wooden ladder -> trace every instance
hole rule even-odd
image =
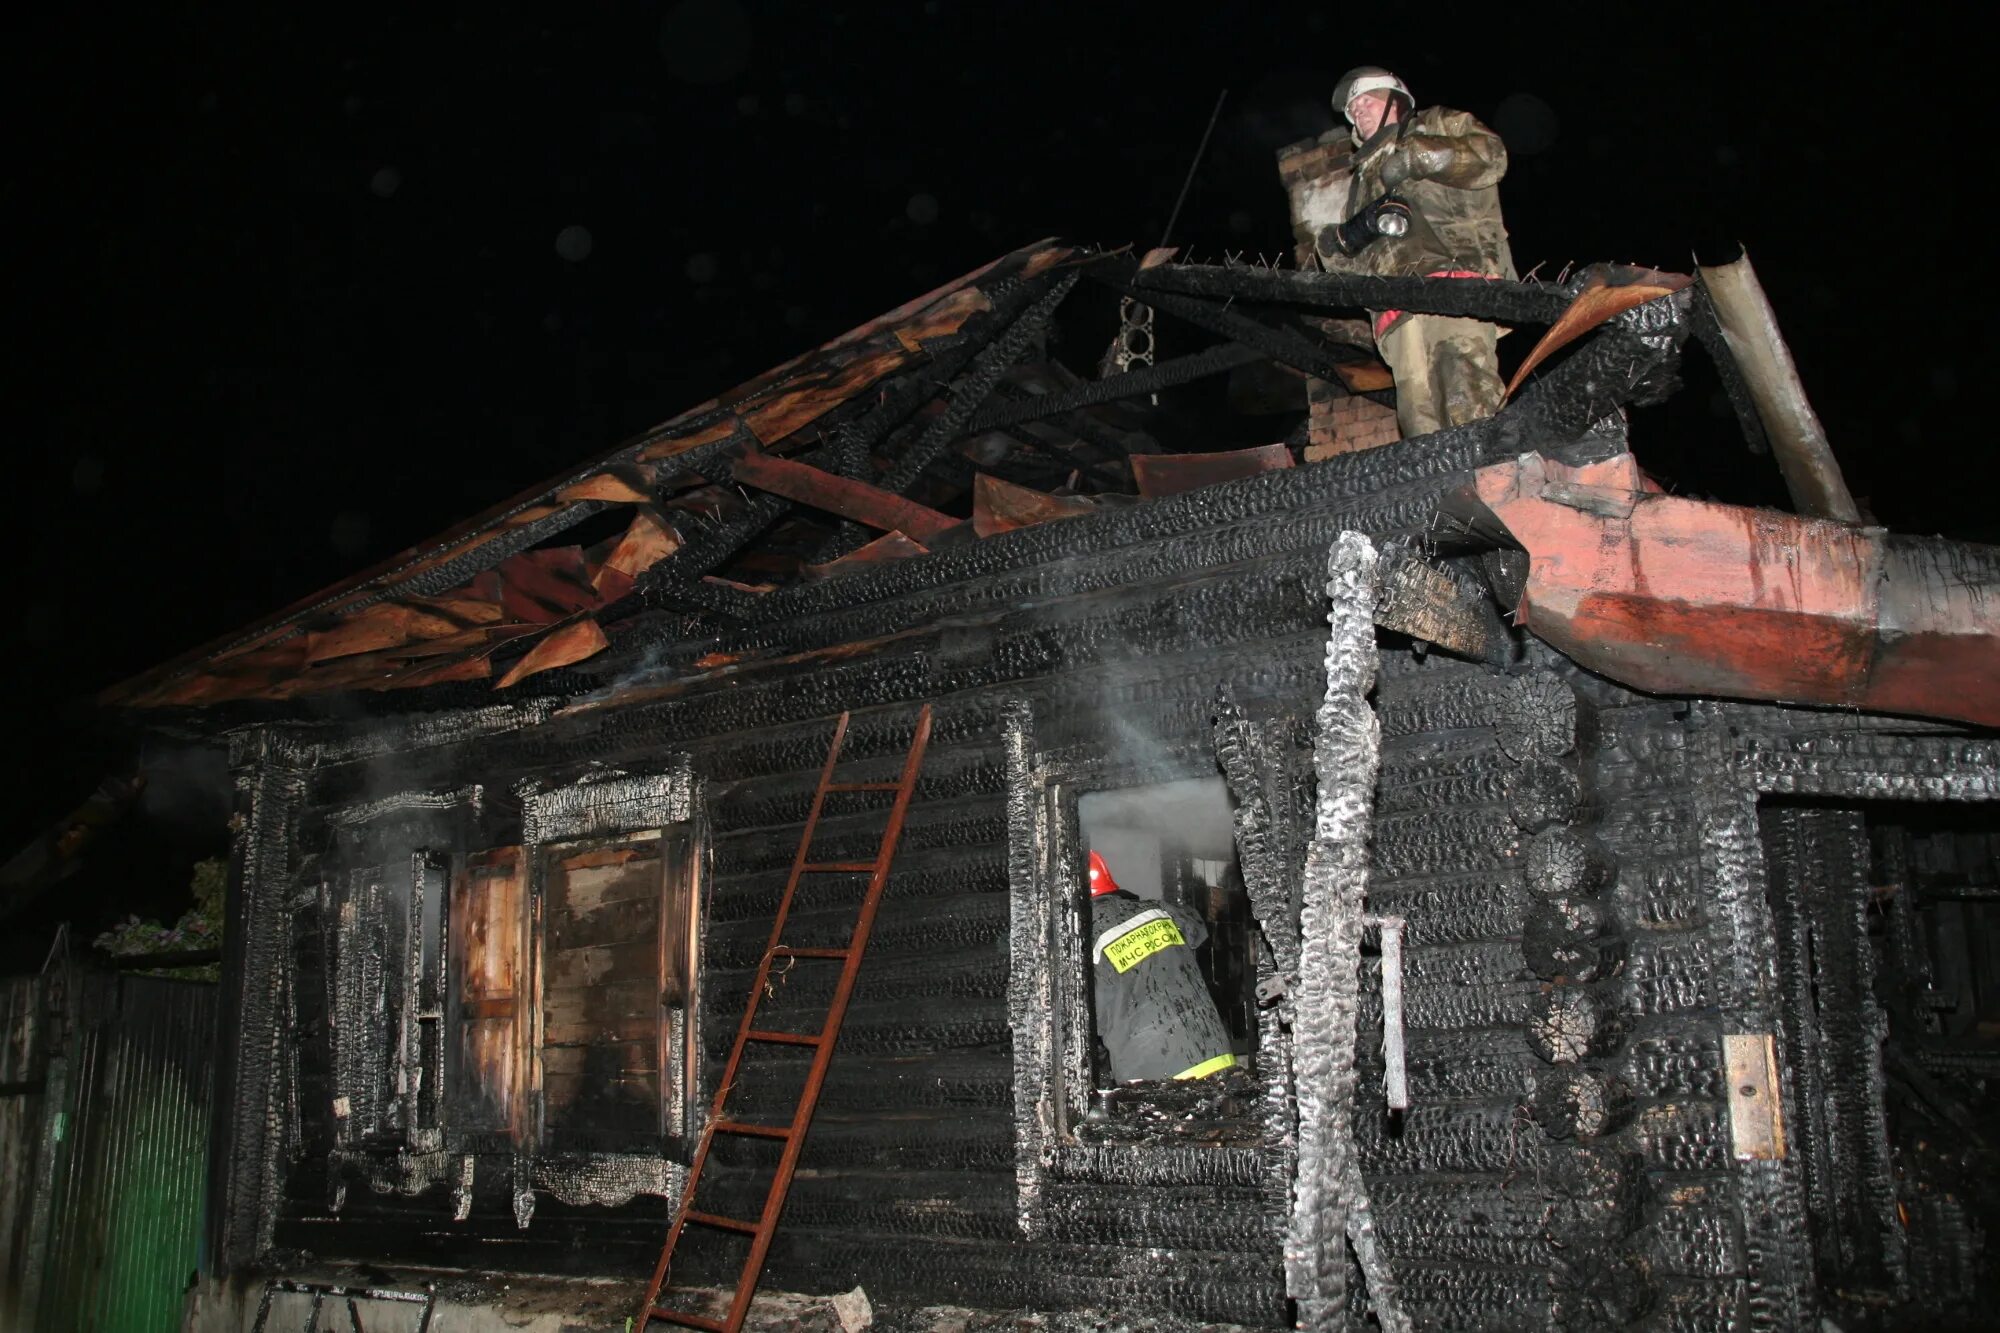
[[[843,783],[832,780],[850,723],[848,712],[839,718],[769,938],[687,1178],[684,1191],[633,1331],[645,1333],[653,1321],[724,1333],[738,1333],[752,1300],[812,1118],[868,941],[883,888],[890,871],[932,728],[932,709],[927,703],[922,710],[898,781]],[[690,1223],[751,1236],[751,1249],[740,1273],[727,1315],[722,1320],[663,1307],[660,1300],[682,1232]],[[783,1150],[759,1217],[754,1221],[701,1212],[693,1208],[696,1194],[716,1134],[744,1135],[782,1141]],[[812,1047],[812,1062],[789,1125],[771,1125],[732,1120],[724,1115],[725,1104],[736,1083],[745,1048],[753,1041]],[[868,873],[870,877],[853,931],[845,948],[793,947],[780,943],[798,886],[804,875],[818,873]],[[841,960],[842,968],[820,1032],[806,1033],[758,1029],[755,1020],[775,959]],[[884,834],[872,861],[814,862],[808,856],[828,793],[893,790],[895,795]]]

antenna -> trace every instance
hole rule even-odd
[[[1202,161],[1228,91],[1225,87],[1219,94],[1203,134],[1161,238],[1159,246],[1164,248],[1178,217],[1199,166]]]

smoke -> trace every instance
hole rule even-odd
[[[140,816],[183,843],[215,842],[224,836],[232,810],[232,787],[225,750],[218,746],[178,745],[150,748],[142,754],[139,767],[146,781],[137,806]]]
[[[1191,779],[1083,794],[1078,801],[1079,818],[1087,842],[1099,831],[1115,829],[1144,829],[1156,832],[1194,856],[1209,860],[1234,859],[1233,805],[1222,777]]]

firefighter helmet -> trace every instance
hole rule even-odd
[[[1400,98],[1406,112],[1414,104],[1409,90],[1402,80],[1389,70],[1377,66],[1365,65],[1353,68],[1343,75],[1336,85],[1332,99],[1334,110],[1352,122],[1348,109],[1353,100],[1359,95],[1370,92],[1385,92]]]
[[[1107,895],[1118,891],[1118,886],[1101,854],[1094,850],[1089,853],[1089,864],[1088,875],[1091,897]]]

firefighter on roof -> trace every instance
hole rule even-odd
[[[1093,979],[1097,1034],[1108,1050],[1112,1077],[1121,1082],[1135,1079],[1204,1078],[1236,1065],[1229,1036],[1197,965],[1194,951],[1208,936],[1200,920],[1183,909],[1146,900],[1119,888],[1099,852],[1089,853]]]
[[[1381,67],[1360,66],[1344,75],[1333,94],[1334,108],[1351,122],[1354,153],[1344,192],[1333,201],[1338,220],[1319,227],[1315,249],[1326,269],[1382,276],[1516,277],[1496,188],[1508,165],[1500,138],[1469,113],[1438,107],[1415,111],[1409,90],[1397,76]],[[1399,428],[1404,439],[1491,416],[1504,401],[1496,350],[1497,328],[1488,322],[1391,311],[1372,312],[1377,346],[1395,378]]]

